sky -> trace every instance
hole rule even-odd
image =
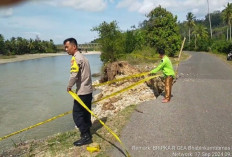
[[[160,5],[178,17],[178,21],[182,22],[186,20],[186,16],[188,12],[192,12],[196,17],[198,19],[203,19],[208,12],[207,0],[27,0],[27,1],[16,5],[6,6],[0,6],[0,34],[2,34],[6,40],[12,37],[22,37],[28,39],[34,39],[38,36],[42,40],[53,40],[55,44],[62,44],[64,39],[71,37],[76,38],[79,44],[89,43],[90,42],[98,37],[98,33],[94,31],[91,31],[92,28],[98,26],[104,21],[108,22],[117,21],[119,28],[123,31],[130,30],[132,25],[138,27],[137,25],[147,19],[146,16],[150,11]],[[210,13],[218,10],[223,10],[228,2],[232,4],[232,0],[209,0]]]

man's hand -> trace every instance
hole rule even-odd
[[[152,71],[150,71],[149,74],[149,76],[153,76],[157,74],[156,73],[152,73]]]
[[[67,88],[67,92],[71,91],[71,88]]]

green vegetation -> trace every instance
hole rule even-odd
[[[186,21],[179,23],[180,31],[182,37],[187,37],[187,41],[184,48],[185,50],[196,51],[204,51],[216,53],[222,53],[227,54],[231,51],[232,51],[231,28],[232,14],[232,4],[228,3],[224,10],[220,11],[214,11],[214,12],[210,14],[211,18],[212,33],[212,37],[211,39],[210,29],[210,25],[209,14],[205,15],[205,19],[200,20],[195,18],[196,17],[192,14],[194,13],[189,12],[186,17]]]
[[[125,32],[120,31],[116,21],[110,22],[111,23],[103,22],[98,26],[93,28],[92,31],[97,31],[99,34],[99,38],[98,42],[100,43],[101,47],[102,54],[101,55],[101,59],[104,63],[111,62],[124,58],[133,54],[133,56],[138,55],[148,55],[143,52],[149,49],[152,51],[148,52],[150,56],[154,56],[157,48],[162,48],[166,51],[169,56],[173,56],[179,51],[181,43],[181,37],[179,32],[179,28],[177,22],[177,17],[175,17],[169,12],[165,9],[160,6],[150,12],[147,16],[148,20],[146,20],[141,24],[139,28],[132,27],[132,29]]]
[[[16,37],[13,37],[9,40],[4,41],[4,36],[0,34],[0,54],[3,55],[9,55],[7,56],[14,55],[30,54],[41,53],[55,53],[57,52],[57,48],[54,44],[53,40],[47,41],[42,41],[38,39],[34,40],[30,39],[31,40],[24,39],[20,37],[14,38]]]
[[[231,29],[232,17],[232,4],[228,3],[224,10],[220,11],[216,11],[210,14],[210,21],[209,18],[209,14],[205,15],[205,19],[196,19],[193,13],[189,12],[186,16],[186,21],[177,23],[177,17],[160,6],[154,9],[147,15],[147,19],[140,23],[138,27],[132,26],[131,29],[124,32],[119,29],[116,21],[110,22],[111,23],[103,22],[98,26],[93,28],[92,31],[97,31],[99,34],[99,38],[94,41],[100,43],[102,52],[101,59],[104,63],[111,62],[118,60],[127,60],[133,63],[137,63],[141,61],[149,61],[148,59],[144,60],[144,58],[154,58],[153,63],[157,58],[156,48],[164,48],[167,54],[174,57],[180,49],[181,41],[185,36],[187,39],[183,50],[194,51],[202,51],[228,54],[232,49]],[[212,37],[210,32],[212,26]]]
[[[176,15],[175,17],[169,12],[165,9],[160,6],[150,12],[147,16],[150,19],[146,22],[145,26],[146,36],[151,47],[157,48],[161,48],[165,49],[165,51],[169,56],[173,56],[179,51],[181,43],[181,41],[179,33],[179,28],[177,24],[177,19]]]
[[[74,130],[67,132],[58,134],[52,137],[47,138],[42,140],[38,140],[28,141],[24,143],[14,144],[15,148],[11,150],[0,152],[0,155],[7,156],[44,156],[77,156],[77,154],[80,156],[100,156],[98,157],[106,156],[107,151],[113,146],[115,142],[117,142],[115,138],[97,121],[95,121],[91,129],[91,132],[93,136],[93,141],[100,144],[101,150],[100,152],[96,152],[92,154],[87,151],[85,146],[79,147],[75,147],[72,143],[76,140],[80,138],[79,131]],[[121,130],[126,124],[131,114],[135,110],[136,106],[135,105],[131,105],[120,112],[113,117],[100,119],[118,135],[120,135]]]
[[[99,33],[100,39],[99,41],[101,45],[102,54],[101,55],[101,59],[104,63],[109,61],[110,62],[116,61],[119,57],[120,55],[123,51],[124,46],[123,45],[123,34],[120,32],[118,27],[116,21],[114,21],[110,23],[109,24],[105,22],[104,22],[97,27],[95,27],[91,30],[96,31],[100,32]]]
[[[46,137],[48,138],[37,140],[25,141],[19,140],[22,142],[18,143],[12,141],[13,148],[9,150],[0,151],[0,156],[26,156],[24,157],[33,156],[77,156],[77,154],[80,156],[92,156],[105,157],[109,155],[107,155],[114,146],[117,141],[98,121],[95,121],[91,128],[91,132],[93,136],[93,142],[100,144],[101,150],[102,151],[91,154],[86,150],[86,146],[78,147],[74,147],[73,144],[74,141],[80,138],[80,133],[76,130],[71,130],[67,132],[57,134],[51,137]],[[101,119],[104,123],[114,131],[120,137],[121,130],[127,123],[131,115],[135,110],[137,106],[132,104],[126,108],[114,115],[110,117],[106,117]],[[140,67],[146,69],[148,61],[151,59],[152,67],[155,61],[154,59],[158,59],[157,54],[153,55],[155,56],[143,56],[135,61],[141,60],[146,62],[145,67]],[[152,48],[147,48],[141,53],[147,53],[150,55],[154,54],[154,49],[152,52]],[[186,60],[190,56],[186,53],[182,53],[180,60]],[[177,58],[171,57],[170,58],[173,64],[175,64],[178,62]],[[136,57],[134,54],[129,54],[129,58]],[[138,56],[137,52],[134,53]],[[134,63],[137,64],[138,62]],[[146,70],[141,70],[144,71]]]
[[[151,11],[147,16],[147,20],[145,20],[136,28],[135,26],[125,32],[121,31],[116,21],[110,22],[111,23],[103,22],[98,26],[93,28],[92,31],[97,31],[99,34],[99,39],[94,40],[93,43],[99,43],[101,46],[101,60],[105,63],[120,60],[126,60],[133,64],[137,64],[142,62],[153,63],[159,60],[156,50],[158,48],[164,48],[169,56],[174,56],[171,57],[173,64],[177,64],[177,58],[175,58],[180,49],[182,39],[186,36],[187,40],[184,49],[194,51],[207,51],[212,52],[216,55],[225,58],[225,55],[232,50],[231,28],[232,14],[232,4],[228,3],[223,11],[216,11],[211,14],[211,23],[213,31],[212,37],[211,39],[210,32],[209,15],[205,15],[205,19],[201,20],[195,18],[193,13],[189,12],[186,16],[186,21],[177,23],[177,18],[165,9],[160,6]],[[19,150],[25,156],[34,156],[38,154],[42,156],[74,156],[78,153],[81,156],[85,156],[89,155],[85,148],[87,147],[74,147],[72,144],[74,140],[79,138],[79,133],[73,130],[65,133],[59,134],[53,137],[39,141],[34,141],[22,146],[19,144],[15,144],[16,148],[9,154],[19,153],[15,150]],[[56,52],[57,48],[55,48],[52,40],[48,42],[36,40],[28,40],[20,38],[14,38],[5,41],[3,36],[0,34],[0,54],[6,55],[10,55],[28,53],[37,53]],[[91,131],[93,134],[93,141],[101,144],[101,152],[92,154],[95,156],[107,156],[105,152],[110,149],[115,140],[100,123],[94,123]],[[113,117],[107,118],[103,121],[119,135],[121,130],[128,120],[130,115],[134,110],[136,106],[132,105],[127,108]],[[185,59],[189,57],[186,53],[183,53],[181,59]],[[63,50],[62,45],[59,45],[58,49]]]
[[[220,59],[229,65],[232,66],[232,62],[230,60],[228,63],[227,59],[227,55],[224,53],[214,52],[210,54],[213,55]]]
[[[6,59],[17,58],[13,55],[4,56],[6,55],[0,55],[0,59]]]

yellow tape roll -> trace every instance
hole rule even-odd
[[[90,144],[90,145],[86,147],[86,150],[90,152],[91,153],[95,152],[99,152],[100,150],[100,145],[97,143],[94,143]]]

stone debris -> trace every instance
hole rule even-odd
[[[154,100],[155,100],[158,95],[163,92],[164,86],[163,79],[159,77],[158,77],[134,87],[134,88],[131,89],[119,94],[112,97],[108,99],[97,102],[93,108],[93,112],[100,118],[112,116],[127,107],[131,105],[133,105],[141,103],[145,101]],[[93,82],[93,84],[98,84],[99,82],[103,82],[124,77],[135,74],[140,73],[141,73],[139,69],[132,66],[126,62],[115,62],[108,65],[107,64],[106,68],[105,73],[101,80]],[[96,87],[97,90],[98,88],[101,92],[95,95],[93,101],[99,100],[99,99],[126,88],[127,87],[135,83],[139,80],[143,79],[144,77],[143,78],[139,78],[131,79],[111,84],[98,87]],[[92,121],[96,120],[93,116]]]

